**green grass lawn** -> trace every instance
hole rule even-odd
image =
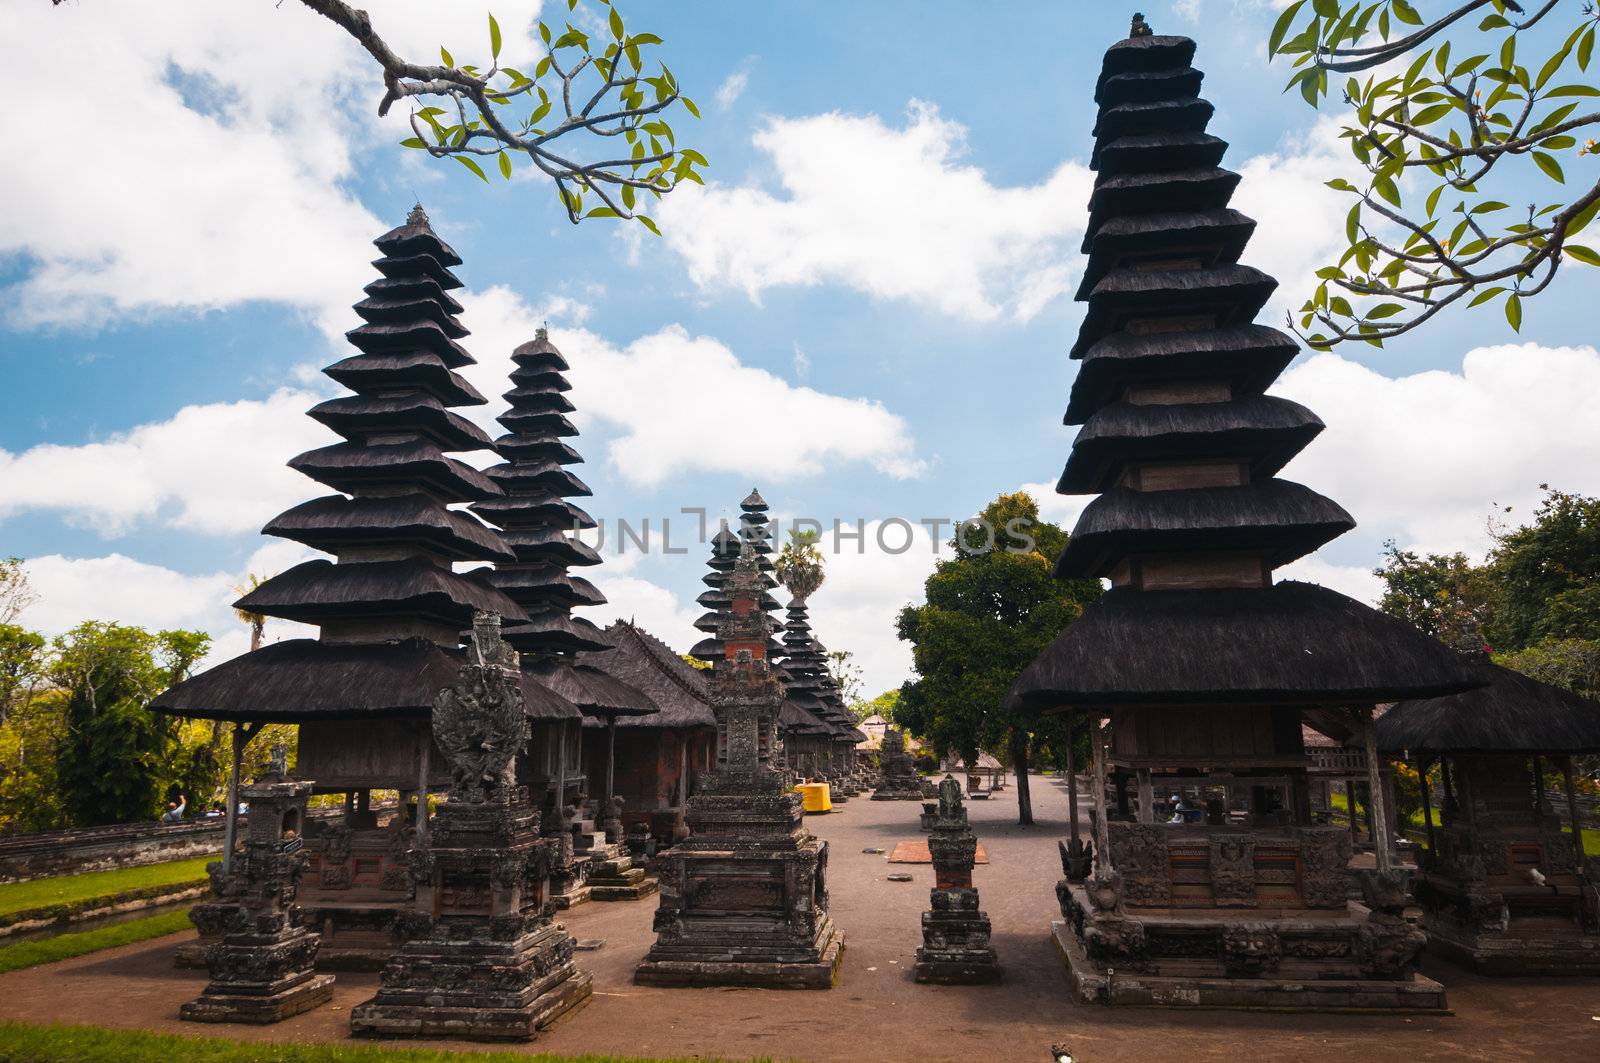
[[[198,883],[206,880],[206,864],[217,857],[203,857],[194,859],[122,869],[46,878],[17,883],[0,884],[0,917],[22,911],[64,905],[75,905],[84,901],[113,896],[135,890],[152,889],[184,883]]]
[[[1426,846],[1426,832],[1422,813],[1420,809],[1410,816],[1406,829],[1407,834]],[[1583,831],[1584,850],[1587,856],[1600,856],[1600,831],[1586,826]],[[1347,806],[1345,794],[1333,793],[1330,797],[1330,807],[1347,818]],[[1435,827],[1442,827],[1441,810],[1435,806],[1432,810],[1432,817]],[[1563,833],[1571,833],[1570,827],[1563,827]]]
[[[82,1026],[37,1026],[15,1023],[0,1023],[0,1063],[170,1063],[176,1059],[188,1063],[514,1063],[646,1063],[634,1057],[594,1056],[560,1056],[522,1051],[504,1051],[463,1053],[406,1048],[392,1044],[277,1044],[245,1043],[218,1038],[163,1035],[139,1031],[114,1031]],[[696,1056],[700,1063],[715,1063]],[[663,1063],[689,1063],[683,1059]]]
[[[176,933],[192,927],[186,910],[168,912],[82,932],[60,934],[49,938],[0,946],[0,973],[58,961],[85,954]],[[0,1060],[12,1059],[0,1050]],[[4,1036],[0,1036],[0,1046],[5,1044]]]

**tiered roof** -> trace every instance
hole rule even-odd
[[[500,535],[451,504],[498,499],[502,488],[449,453],[490,448],[488,436],[452,410],[486,401],[455,371],[474,362],[458,342],[468,334],[456,316],[462,308],[449,293],[462,285],[450,270],[462,260],[433,230],[419,205],[401,226],[377,238],[379,277],[354,308],[364,323],[346,335],[357,352],[324,370],[353,393],[320,403],[308,412],[344,440],[294,457],[288,465],[335,491],[292,508],[269,521],[263,532],[306,544],[336,557],[307,561],[269,579],[234,604],[240,609],[320,626],[320,638],[287,641],[213,668],[159,696],[154,707],[186,715],[249,719],[301,719],[338,716],[426,714],[437,691],[459,668],[458,634],[479,610],[496,612],[512,622],[525,619],[519,604],[497,590],[452,570],[454,561],[511,561],[513,549]],[[571,703],[529,683],[528,704],[534,715],[576,715]]]
[[[1487,686],[1440,698],[1400,701],[1381,716],[1373,727],[1379,750],[1392,754],[1449,754],[1466,753],[1571,755],[1600,753],[1600,703],[1492,663],[1483,664],[1491,680]]]
[[[1398,697],[1472,685],[1470,668],[1408,626],[1317,586],[1273,582],[1272,571],[1315,550],[1355,525],[1348,513],[1324,495],[1276,475],[1324,426],[1305,406],[1263,393],[1298,351],[1289,335],[1253,322],[1277,282],[1239,261],[1256,223],[1228,205],[1240,176],[1220,167],[1227,144],[1206,132],[1213,106],[1198,97],[1202,75],[1190,66],[1196,46],[1187,37],[1142,35],[1119,41],[1107,51],[1095,93],[1099,108],[1091,164],[1097,172],[1083,249],[1089,259],[1078,298],[1089,304],[1071,356],[1081,361],[1064,421],[1082,426],[1058,486],[1060,493],[1099,494],[1084,510],[1056,569],[1062,578],[1111,578],[1114,587],[1025,671],[1013,691],[1013,701],[1048,708],[1073,703],[1190,702],[1276,696],[1312,702],[1338,697]]]
[[[785,649],[788,700],[797,702],[828,729],[830,740],[854,747],[857,742],[865,740],[866,735],[857,729],[827,666],[827,651],[810,628],[808,610],[803,599],[795,599],[788,606],[783,641]]]
[[[654,712],[655,706],[646,695],[592,663],[578,663],[577,653],[610,649],[605,635],[589,621],[572,615],[573,608],[605,604],[606,598],[589,580],[571,573],[572,568],[599,565],[602,559],[597,550],[575,537],[578,530],[597,527],[593,517],[567,499],[592,495],[591,489],[566,467],[584,460],[564,439],[578,435],[567,415],[575,409],[565,394],[571,387],[564,374],[571,367],[541,327],[532,339],[513,350],[512,388],[503,395],[510,408],[496,419],[508,430],[492,444],[506,460],[485,470],[485,476],[500,489],[501,495],[474,502],[470,509],[499,528],[510,552],[493,567],[474,573],[518,604],[527,619],[504,627],[506,641],[524,654],[524,668],[590,713],[608,716]]]
[[[704,672],[689,665],[665,644],[631,622],[619,620],[605,629],[605,637],[613,648],[602,653],[582,655],[585,660],[593,659],[611,675],[648,695],[659,708],[659,712],[641,716],[620,718],[617,722],[620,728],[716,728],[716,719],[710,707],[708,683]]]
[[[723,648],[716,634],[723,612],[730,606],[725,584],[737,562],[739,551],[739,537],[725,525],[712,540],[707,574],[701,580],[709,589],[695,600],[707,610],[694,623],[694,628],[708,635],[689,650],[689,655],[712,665],[724,658]]]

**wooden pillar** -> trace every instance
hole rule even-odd
[[[1543,763],[1540,754],[1533,754],[1531,760],[1533,800],[1533,808],[1536,822],[1542,808],[1543,800]]]
[[[681,734],[680,747],[680,758],[678,790],[680,799],[678,805],[679,809],[686,809],[689,797],[689,749],[694,731],[686,730]]]
[[[1392,825],[1392,836],[1399,836],[1404,834],[1404,828],[1398,817],[1395,789],[1396,783],[1392,766],[1387,766],[1382,774],[1383,778],[1382,796],[1384,807],[1385,820]]]
[[[1427,759],[1419,757],[1416,761],[1419,774],[1422,806],[1427,844],[1430,854],[1437,855],[1437,847],[1431,800],[1431,789],[1428,777],[1431,765]]]
[[[247,740],[244,736],[241,722],[233,723],[231,749],[231,765],[227,793],[227,806],[225,816],[225,832],[223,862],[224,875],[231,873],[237,830],[239,780],[243,751]]]
[[[1455,794],[1451,767],[1447,755],[1441,754],[1439,761],[1444,802],[1442,810],[1445,818],[1445,826],[1449,825],[1458,809],[1458,802]]]
[[[1353,849],[1358,841],[1359,833],[1357,814],[1357,799],[1356,782],[1354,777],[1349,777],[1344,780],[1347,802],[1348,824]]]
[[[1069,824],[1070,852],[1075,856],[1081,852],[1081,844],[1079,826],[1079,808],[1076,775],[1075,749],[1073,744],[1072,713],[1066,714],[1066,741],[1069,811]]]
[[[1150,769],[1142,767],[1136,769],[1137,789],[1137,821],[1144,824],[1154,823],[1153,792]]]
[[[1119,769],[1112,773],[1115,790],[1117,809],[1120,816],[1127,816],[1129,812],[1128,794],[1126,784],[1127,780],[1125,772]]]
[[[1377,869],[1381,874],[1393,870],[1390,830],[1382,795],[1382,782],[1372,718],[1372,710],[1369,706],[1357,710],[1358,722],[1367,758],[1368,805]]]
[[[427,841],[429,825],[428,821],[429,813],[428,805],[429,791],[428,777],[430,768],[431,746],[431,730],[425,729],[421,732],[418,754],[418,776],[416,793],[417,807],[415,835],[416,841],[419,845]]]
[[[1565,794],[1568,807],[1569,817],[1571,821],[1576,858],[1575,866],[1581,875],[1585,860],[1585,851],[1583,841],[1582,825],[1576,791],[1573,758],[1569,755],[1562,758]]]
[[[601,810],[601,819],[608,815],[614,793],[616,716],[612,715],[607,718],[607,750],[604,795],[604,806]]]
[[[1102,728],[1098,721],[1091,718],[1091,746],[1093,755],[1095,828],[1095,849],[1094,858],[1097,871],[1108,874],[1113,869],[1110,846],[1105,795],[1107,781],[1105,755]]]

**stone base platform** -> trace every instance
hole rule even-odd
[[[921,983],[957,985],[999,984],[1002,980],[1003,970],[997,962],[993,950],[986,950],[986,954],[959,955],[955,953],[941,954],[936,958],[919,959],[914,966],[914,981]]]
[[[180,1019],[192,1022],[270,1025],[328,1003],[332,1000],[334,976],[315,975],[296,985],[267,995],[208,993],[179,1006]]]
[[[571,890],[565,893],[553,894],[550,899],[558,909],[565,910],[587,902],[592,899],[592,891],[589,886],[585,885]]]
[[[1513,927],[1506,933],[1478,933],[1430,916],[1424,920],[1429,953],[1443,957],[1456,965],[1486,976],[1499,977],[1600,975],[1600,935],[1582,933],[1577,926],[1534,928]]]
[[[920,802],[924,799],[920,787],[906,789],[899,789],[881,788],[874,790],[870,800],[879,801],[893,800],[902,801],[913,801]]]
[[[1218,1009],[1295,1012],[1451,1015],[1443,985],[1419,974],[1407,982],[1349,979],[1299,980],[1280,978],[1247,978],[1159,976],[1136,973],[1102,974],[1093,967],[1066,920],[1051,921],[1052,938],[1064,961],[1072,993],[1079,1002],[1124,1006],[1191,1007]]]
[[[527,1041],[571,1011],[587,1003],[592,996],[592,977],[580,971],[553,988],[538,995],[529,1006],[521,1008],[455,1006],[433,1006],[426,1004],[381,1004],[369,1001],[351,1010],[351,1031],[354,1036],[383,1037],[422,1037],[490,1041]]]
[[[696,959],[646,960],[637,967],[633,978],[636,984],[666,987],[701,987],[734,986],[779,989],[830,989],[836,984],[844,950],[844,935],[830,924],[819,958],[813,962],[767,962],[740,960],[729,954]]]

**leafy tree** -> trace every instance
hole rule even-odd
[[[1499,663],[1540,681],[1600,700],[1600,641],[1577,639],[1551,639],[1503,657]]]
[[[249,648],[252,653],[260,648],[268,618],[265,614],[235,607],[233,612],[241,622],[247,625],[250,631],[250,641]],[[234,592],[242,598],[262,585],[267,579],[251,572],[247,577],[244,583],[233,588]]]
[[[21,558],[10,557],[0,559],[0,625],[14,624],[24,610],[37,599],[32,592]]]
[[[60,746],[64,733],[64,691],[46,690],[20,700],[0,727],[0,834],[52,830],[74,825],[64,806],[56,774]]]
[[[1600,642],[1600,499],[1564,493],[1541,484],[1546,494],[1529,525],[1499,534],[1489,560],[1499,592],[1494,616],[1488,630],[1496,650],[1517,651],[1545,639],[1579,639]]]
[[[804,602],[822,586],[826,579],[825,560],[817,545],[820,535],[817,531],[791,528],[789,541],[783,547],[774,564],[777,578],[795,599]]]
[[[1463,553],[1419,555],[1399,548],[1393,540],[1385,542],[1384,565],[1373,570],[1386,586],[1380,605],[1381,611],[1407,620],[1425,632],[1460,649],[1479,649],[1484,643],[1484,631],[1494,604],[1495,590],[1490,574],[1483,566],[1476,566]]]
[[[679,148],[670,121],[675,106],[698,118],[698,109],[663,62],[653,74],[646,63],[646,50],[663,42],[655,33],[629,31],[612,0],[595,0],[609,32],[596,41],[570,21],[554,30],[542,20],[536,25],[545,53],[530,73],[501,65],[502,29],[491,13],[487,23],[489,61],[461,64],[442,46],[438,65],[399,57],[376,31],[368,14],[341,0],[300,0],[350,34],[381,68],[385,91],[377,110],[381,117],[398,101],[410,101],[412,136],[401,143],[436,158],[451,158],[487,183],[486,164],[509,180],[518,162],[532,166],[552,182],[568,217],[574,224],[585,218],[632,218],[659,235],[657,226],[643,208],[685,182],[704,183],[696,168],[708,165],[704,155],[689,147]],[[566,0],[571,13],[580,0]],[[585,151],[599,158],[582,160]]]
[[[1285,9],[1270,33],[1268,53],[1292,58],[1296,71],[1288,83],[1315,107],[1334,90],[1349,110],[1341,134],[1366,175],[1362,186],[1336,177],[1327,185],[1353,198],[1346,225],[1347,246],[1340,259],[1317,272],[1320,281],[1298,315],[1308,345],[1322,350],[1353,339],[1379,346],[1465,299],[1468,307],[1499,301],[1510,326],[1520,330],[1524,301],[1545,290],[1565,260],[1600,266],[1600,253],[1574,240],[1600,211],[1600,183],[1591,169],[1566,186],[1567,174],[1600,148],[1592,137],[1600,112],[1589,104],[1600,92],[1588,76],[1600,13],[1586,0],[1541,0],[1531,13],[1511,0],[1471,0],[1453,5],[1428,21],[1406,0],[1299,0]],[[1506,187],[1529,177],[1539,181],[1541,202],[1513,207]]]
[[[869,700],[858,700],[850,703],[849,709],[858,724],[873,715],[880,715],[891,723],[895,722],[901,693],[900,688],[895,688],[884,692]]]
[[[170,790],[201,790],[195,763],[173,763],[183,751],[178,722],[148,711],[148,701],[167,686],[186,677],[209,645],[209,635],[191,631],[165,631],[152,635],[140,628],[90,620],[54,640],[49,680],[64,693],[63,734],[57,749],[56,774],[66,815],[77,825],[99,825],[155,817]],[[175,779],[174,766],[188,779]]]
[[[835,650],[827,652],[827,663],[829,674],[844,701],[848,704],[859,699],[863,681],[863,671],[860,666],[854,663],[854,652],[847,650]]]
[[[44,656],[46,641],[43,636],[14,624],[0,623],[0,723],[4,723],[15,708],[27,701],[43,678]]]
[[[953,753],[972,761],[981,749],[1005,752],[1018,776],[1020,822],[1032,823],[1027,787],[1028,747],[1031,733],[1041,727],[1038,718],[1019,718],[1001,708],[1004,697],[1023,668],[1102,591],[1098,580],[1059,581],[1052,567],[1069,539],[1064,529],[1039,519],[1037,503],[1026,493],[1001,495],[974,520],[957,528],[951,543],[955,556],[939,562],[925,584],[925,604],[905,607],[897,618],[898,637],[912,644],[916,678],[902,686],[894,718],[942,756]],[[972,526],[994,531],[994,548],[989,548],[988,534],[974,535]]]

